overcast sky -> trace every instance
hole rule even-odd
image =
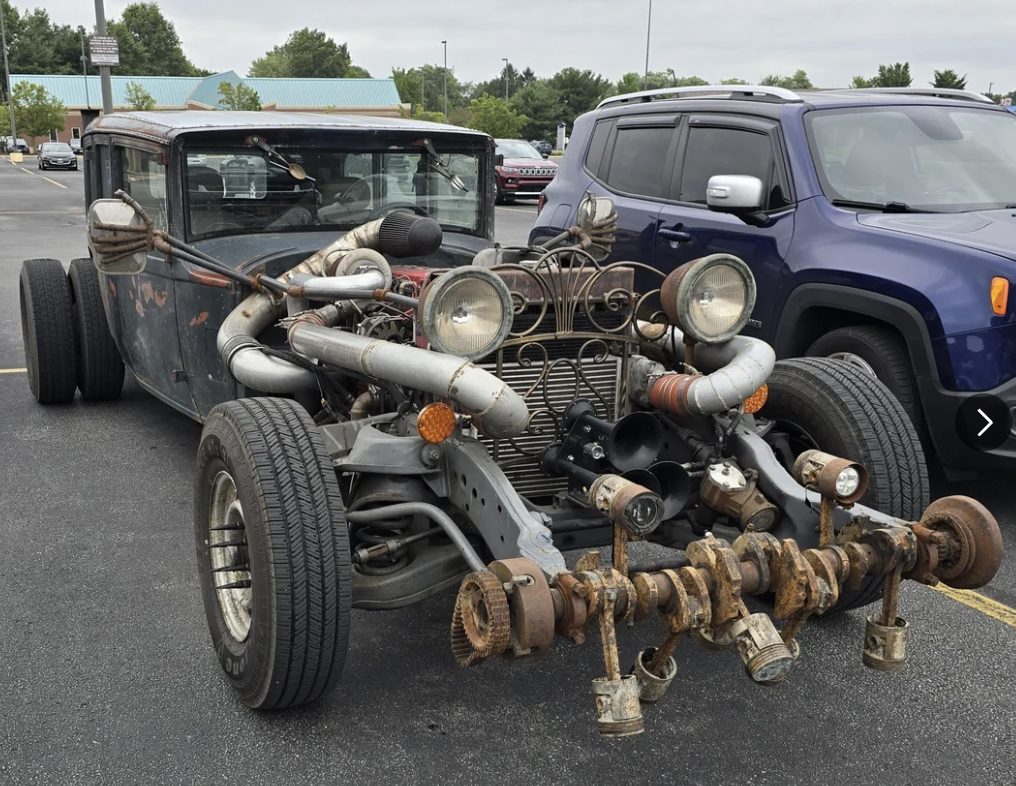
[[[542,77],[569,66],[593,70],[615,80],[624,72],[645,70],[648,0],[427,0],[334,0],[330,2],[280,2],[269,0],[162,0],[159,7],[175,24],[186,53],[196,65],[217,71],[232,69],[244,76],[251,60],[283,41],[290,31],[306,27],[323,29],[338,42],[347,42],[354,61],[376,76],[389,76],[391,68],[443,62],[442,40],[448,39],[448,64],[463,81],[483,81],[499,73],[504,56],[520,68],[530,66]],[[845,86],[854,74],[872,75],[880,62],[910,61],[915,85],[926,85],[935,69],[951,68],[968,77],[971,89],[1016,90],[1016,2],[1009,0],[769,0],[685,1],[653,0],[650,70],[673,68],[678,76],[696,75],[713,80],[734,77],[756,82],[769,73],[788,74],[803,67],[817,86]],[[95,18],[89,0],[44,0],[54,22],[92,25]],[[117,17],[128,0],[106,0],[107,18]],[[12,0],[18,8],[33,4],[31,0]]]

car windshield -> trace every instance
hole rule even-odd
[[[519,159],[536,159],[543,160],[542,155],[528,142],[517,140],[498,140],[496,144],[496,154],[503,155],[506,159],[510,158]]]
[[[59,153],[72,152],[71,147],[65,143],[45,143],[45,149],[47,153]]]
[[[435,142],[437,152],[457,184],[440,172],[431,157],[418,147],[395,145],[372,151],[323,148],[279,147],[277,157],[252,148],[232,149],[197,147],[186,150],[185,181],[189,237],[301,230],[347,230],[399,208],[435,218],[445,231],[479,235],[484,215],[484,188],[478,188],[481,163],[479,153],[443,149]],[[281,161],[302,167],[305,178],[295,177]]]
[[[806,118],[812,153],[827,198],[880,205],[897,203],[917,212],[957,212],[1008,207],[1016,203],[1016,116],[1009,113],[949,106],[896,106],[808,112]]]

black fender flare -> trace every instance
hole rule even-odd
[[[800,354],[797,330],[805,312],[814,308],[829,308],[856,313],[885,323],[897,329],[905,341],[916,377],[938,381],[938,374],[929,333],[925,322],[918,310],[908,303],[882,294],[840,285],[817,283],[807,283],[799,286],[790,293],[783,308],[773,343],[777,358],[793,357]]]

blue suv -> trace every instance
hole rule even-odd
[[[529,243],[539,243],[574,224],[577,205],[587,191],[612,198],[619,214],[618,238],[609,261],[637,260],[665,272],[695,258],[722,251],[745,259],[756,276],[759,296],[747,333],[770,342],[780,357],[828,356],[854,363],[886,384],[908,412],[925,444],[953,478],[984,467],[1016,467],[1016,314],[1008,288],[1016,279],[1016,116],[982,96],[962,91],[903,89],[796,92],[772,87],[724,86],[642,92],[610,98],[576,120],[568,149],[556,177],[544,193]],[[992,420],[1003,444],[990,450],[977,449],[956,430],[959,405],[977,393],[991,394],[1006,404]],[[644,287],[659,286],[647,277]]]

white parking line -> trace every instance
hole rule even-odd
[[[497,210],[503,210],[513,212],[518,212],[527,214],[531,215],[535,215],[535,206],[532,210],[528,210],[520,208],[509,207],[503,206],[499,206]]]

